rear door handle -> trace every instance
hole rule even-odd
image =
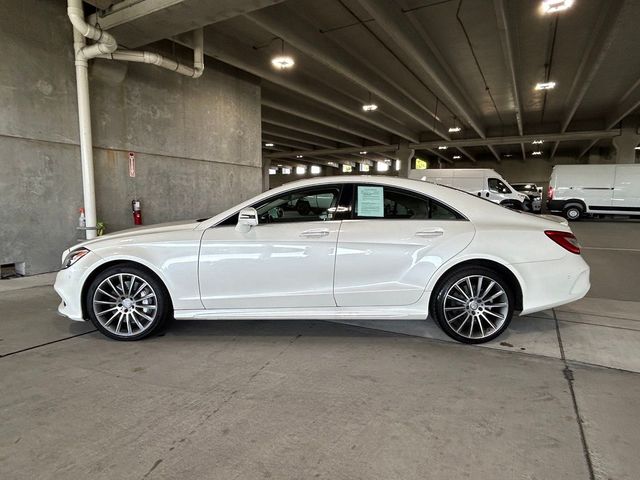
[[[328,229],[310,229],[312,230],[307,230],[300,233],[301,238],[302,237],[309,238],[314,238],[327,236],[331,233]]]
[[[432,230],[417,231],[415,235],[419,237],[426,238],[430,238],[442,236],[445,232],[441,229],[430,229]]]

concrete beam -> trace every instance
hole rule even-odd
[[[268,85],[263,84],[261,100],[262,105],[305,119],[316,122],[320,124],[352,134],[379,144],[390,144],[389,134],[381,130],[369,127],[363,124],[355,123],[343,115],[327,110],[323,110],[319,105],[315,105],[304,97],[299,96],[295,99],[289,98],[281,92],[273,92]]]
[[[398,4],[383,0],[358,0],[379,25],[403,51],[412,58],[422,71],[424,75],[432,80],[444,97],[449,108],[454,110],[459,118],[461,118],[472,127],[481,138],[486,138],[484,130],[471,105],[467,103],[464,95],[458,88],[428,46],[418,41],[419,35],[406,19]]]
[[[319,32],[317,26],[292,12],[285,4],[265,11],[259,11],[247,16],[249,20],[278,37],[283,38],[286,42],[348,79],[359,84],[374,95],[388,103],[421,125],[427,130],[432,131],[444,139],[450,139],[449,135],[443,129],[426,120],[424,109],[418,106],[410,99],[404,96],[382,79],[378,73],[360,60],[345,50],[336,42],[326,35]],[[286,17],[286,22],[281,20]]]
[[[352,146],[359,146],[363,144],[362,139],[354,135],[308,120],[302,118],[298,118],[281,111],[273,109],[265,106],[262,110],[262,120],[267,123],[306,133]]]
[[[276,71],[270,68],[270,58],[265,52],[243,45],[236,39],[220,33],[212,29],[205,29],[205,53],[212,57],[302,95],[331,107],[352,117],[408,140],[413,141],[418,141],[418,134],[400,123],[376,114],[376,112],[366,113],[362,111],[361,104],[350,97],[320,82],[296,69],[285,73]],[[191,48],[192,44],[191,38],[187,35],[177,38],[178,42]]]
[[[125,0],[98,15],[94,14],[89,17],[90,23],[95,24],[96,20],[104,30],[108,30],[117,39],[118,43],[129,48],[137,48],[162,39],[168,38],[272,5],[279,3],[284,0],[141,0]]]
[[[337,143],[329,140],[302,132],[292,130],[279,126],[270,124],[263,121],[262,128],[262,134],[273,135],[287,139],[301,142],[324,148],[337,148]]]

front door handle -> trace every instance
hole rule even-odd
[[[309,238],[314,238],[328,236],[331,232],[327,229],[310,229],[312,230],[307,230],[300,233],[301,238],[302,237]]]
[[[441,229],[430,229],[432,230],[417,231],[415,235],[419,237],[426,238],[430,238],[442,236],[445,232]]]

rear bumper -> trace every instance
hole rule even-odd
[[[523,281],[523,308],[521,316],[566,304],[583,298],[588,292],[590,288],[590,269],[588,265],[580,255],[569,253],[559,260],[540,262],[523,263],[513,265],[520,275]]]

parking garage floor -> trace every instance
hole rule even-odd
[[[567,306],[514,320],[507,333],[487,346],[465,346],[448,341],[431,322],[362,322],[357,325],[312,321],[175,322],[166,335],[135,343],[112,342],[85,325],[56,316],[57,300],[48,275],[0,282],[0,476],[4,479],[41,478],[204,478],[457,479],[462,478],[521,479],[635,479],[640,468],[640,348],[640,225],[636,222],[589,221],[572,224],[592,268],[592,290],[587,298]]]

